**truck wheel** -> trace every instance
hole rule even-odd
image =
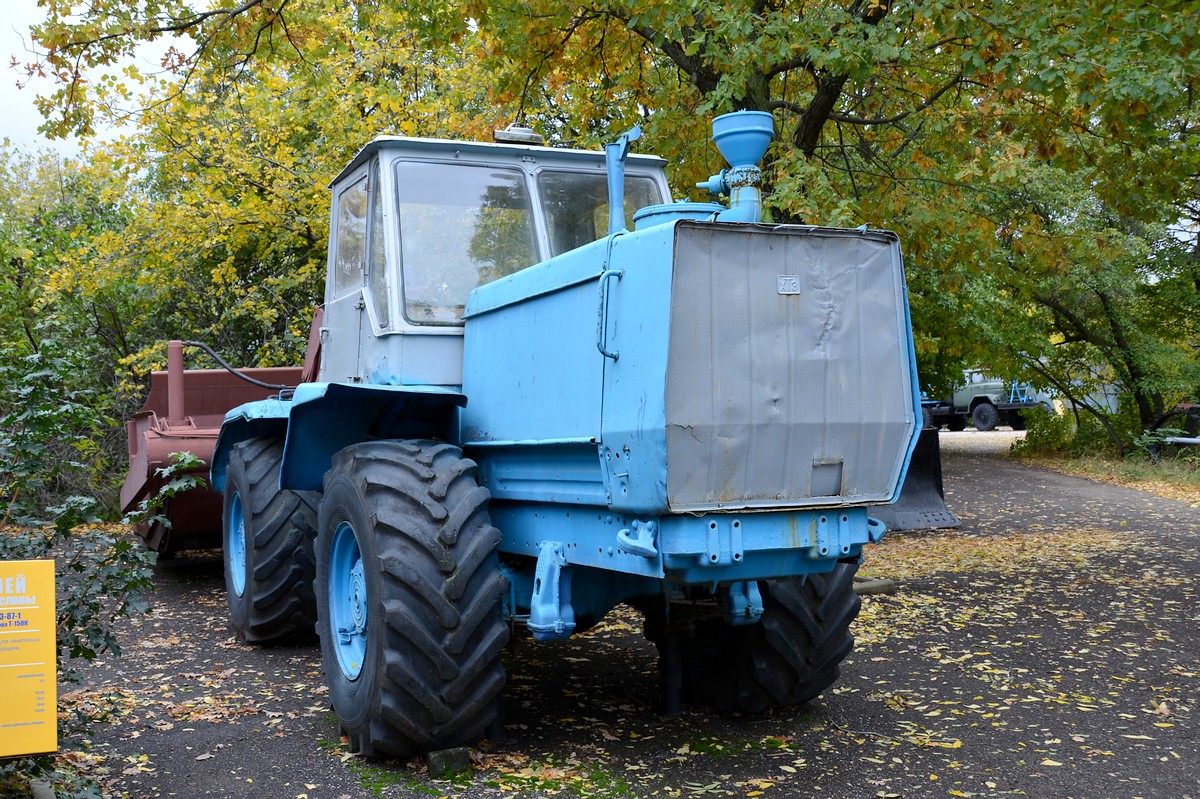
[[[840,561],[831,573],[759,582],[765,608],[760,624],[733,627],[716,621],[699,630],[688,655],[694,665],[704,665],[687,673],[692,696],[725,712],[761,713],[774,707],[796,705],[814,699],[838,679],[841,663],[853,648],[853,638],[848,628],[862,605],[852,586],[858,563]]]
[[[318,493],[278,489],[279,469],[282,461],[283,443],[275,438],[257,438],[240,442],[232,451],[228,467],[223,510],[223,540],[226,583],[232,626],[238,638],[246,643],[265,644],[291,640],[311,640],[315,634],[316,603],[313,591],[314,566],[313,553]]]
[[[499,530],[491,526],[487,509],[490,494],[475,482],[476,465],[456,447],[431,441],[379,441],[355,445],[338,452],[325,479],[317,543],[317,598],[322,656],[333,705],[352,750],[370,757],[402,757],[476,741],[497,717],[505,675],[499,656],[509,634],[501,616],[501,599],[507,585],[498,561]]]
[[[950,431],[959,432],[965,430],[966,422],[965,417],[959,414],[954,414],[949,417],[947,421],[947,427]]]
[[[994,405],[986,402],[982,402],[973,409],[971,416],[972,421],[976,429],[981,432],[986,432],[994,430],[999,421],[999,414]]]
[[[1027,427],[1027,423],[1022,411],[1015,410],[1010,412],[1009,413],[1008,420],[1010,425],[1014,431],[1024,431]]]

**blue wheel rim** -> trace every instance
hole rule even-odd
[[[246,586],[246,573],[247,551],[245,522],[240,494],[234,492],[228,512],[228,522],[226,526],[227,538],[224,543],[226,555],[228,560],[233,592],[239,597],[243,596]]]
[[[362,555],[352,525],[342,521],[334,531],[329,564],[328,596],[330,632],[340,668],[345,678],[352,681],[357,679],[361,673],[367,645],[368,601]]]

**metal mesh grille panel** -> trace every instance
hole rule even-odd
[[[673,279],[666,395],[669,503],[674,510],[750,507],[779,507],[886,501],[893,493],[914,422],[901,261],[895,237],[885,233],[785,227],[720,226],[682,223],[677,227]]]

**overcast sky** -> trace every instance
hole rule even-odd
[[[13,144],[24,150],[40,148],[52,148],[65,155],[77,155],[79,148],[74,139],[50,141],[36,132],[43,119],[34,106],[34,98],[38,93],[47,94],[55,90],[51,79],[34,79],[23,89],[17,89],[17,82],[24,80],[24,72],[10,67],[13,57],[20,64],[28,63],[33,57],[30,52],[29,27],[43,19],[44,13],[35,0],[0,0],[0,139],[7,137]],[[165,46],[139,48],[138,65],[144,69],[157,66],[157,55],[165,50]],[[122,62],[107,70],[116,75],[127,62]],[[112,132],[99,129],[102,138]]]
[[[30,61],[28,28],[42,18],[42,10],[38,8],[36,0],[4,0],[0,16],[0,106],[3,110],[0,136],[7,137],[14,145],[27,150],[49,144],[35,132],[42,119],[33,105],[34,87],[32,83],[23,90],[16,87],[23,74],[10,66],[14,56],[20,64]],[[50,88],[50,81],[37,81],[45,92]],[[61,141],[55,147],[64,151]]]

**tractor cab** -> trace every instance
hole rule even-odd
[[[322,345],[321,382],[458,386],[462,381],[462,329],[467,297],[474,288],[601,238],[608,232],[609,214],[604,153],[516,144],[457,142],[383,136],[369,143],[332,184],[332,212]],[[637,154],[628,156],[624,179],[626,211],[662,203],[669,197],[662,158]]]

